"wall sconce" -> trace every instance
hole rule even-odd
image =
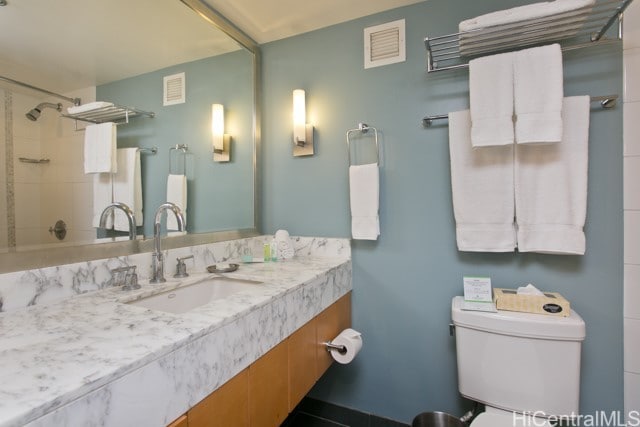
[[[313,125],[306,123],[306,116],[305,91],[300,89],[293,90],[293,156],[308,156],[314,154],[313,133],[314,130]]]
[[[224,108],[222,104],[212,104],[211,127],[212,132],[213,154],[213,160],[219,162],[226,162],[230,161],[230,156],[231,136],[224,133]]]

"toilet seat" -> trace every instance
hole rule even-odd
[[[547,420],[540,418],[525,420],[522,415],[518,415],[514,416],[511,412],[498,413],[496,412],[483,412],[474,419],[470,427],[527,427],[531,426],[540,427],[551,427]]]

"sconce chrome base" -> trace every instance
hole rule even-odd
[[[314,127],[310,124],[305,124],[305,140],[301,141],[294,138],[293,151],[293,157],[304,156],[310,156],[314,155],[314,140],[313,136],[314,132]]]
[[[213,160],[216,162],[229,162],[231,155],[231,136],[228,134],[224,134],[223,139],[223,150],[218,150],[214,149],[213,156]]]

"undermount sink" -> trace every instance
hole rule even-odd
[[[220,277],[214,277],[196,283],[157,294],[137,300],[127,302],[127,304],[143,307],[150,309],[178,314],[185,313],[191,310],[204,305],[215,300],[223,299],[242,291],[253,289],[261,282]]]

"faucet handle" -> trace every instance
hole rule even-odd
[[[188,277],[188,272],[187,274],[185,260],[194,258],[194,255],[188,255],[190,256],[178,257],[177,260],[176,272],[173,277],[176,278],[181,278]]]

